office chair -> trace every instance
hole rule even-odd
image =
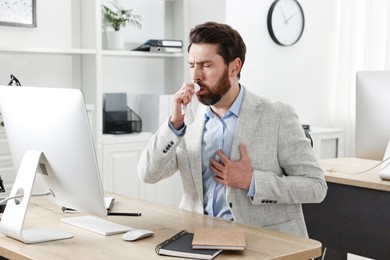
[[[313,146],[313,141],[310,134],[308,130],[304,128],[304,132],[306,136],[310,141],[311,145],[312,148]]]
[[[310,125],[302,125],[302,127],[304,130],[305,136],[310,140],[311,146],[312,148],[313,146],[313,141],[309,132],[310,130]]]
[[[312,148],[313,146],[313,141],[309,132],[309,127],[308,127],[305,125],[301,126],[303,127],[305,135],[310,141],[311,145]],[[325,259],[326,251],[327,253],[327,248],[325,247],[323,247],[322,251],[322,255],[319,257],[311,260],[323,260]]]

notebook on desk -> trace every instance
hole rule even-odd
[[[104,197],[105,208],[107,209],[107,213],[108,212],[112,209],[115,199],[116,198],[110,197]],[[64,212],[67,211],[71,210],[69,211],[73,211],[75,210],[70,208],[64,207],[62,207],[62,211]]]
[[[219,249],[192,249],[192,242],[194,234],[184,230],[183,230],[172,237],[164,241],[155,247],[156,254],[171,256],[188,258],[197,259],[213,259],[223,251]]]
[[[195,229],[194,236],[192,243],[192,249],[212,249],[235,250],[245,250],[246,244],[245,238],[245,234],[243,229],[235,228],[209,228],[199,227]]]

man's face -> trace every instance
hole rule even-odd
[[[197,82],[201,89],[196,94],[199,101],[205,105],[213,105],[219,102],[222,98],[229,90],[231,88],[231,84],[229,76],[229,70],[222,57],[217,54],[217,44],[192,44],[189,53],[189,59],[190,75],[193,80]]]

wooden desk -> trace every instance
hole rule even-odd
[[[126,242],[122,240],[122,235],[104,236],[80,229],[60,222],[60,217],[82,215],[76,212],[63,213],[60,207],[52,204],[43,198],[32,198],[26,220],[26,227],[50,227],[74,234],[74,238],[69,239],[28,245],[0,234],[0,255],[12,259],[88,259],[165,259],[170,258],[159,256],[155,253],[155,246],[183,229],[193,232],[195,227],[242,227],[245,231],[247,249],[242,252],[223,252],[217,259],[308,259],[321,255],[321,243],[311,239],[293,236],[251,226],[218,219],[199,214],[195,214],[190,212],[137,199],[133,199],[115,194],[105,194],[116,198],[112,212],[142,212],[142,217],[109,216],[108,220],[135,228],[151,230],[155,232],[154,236],[133,242]]]
[[[325,177],[328,184],[328,192],[324,201],[319,204],[305,204],[303,207],[307,226],[310,237],[323,243],[323,246],[329,248],[332,255],[331,259],[347,259],[347,252],[375,259],[390,259],[390,181],[385,181],[381,180],[378,174],[380,167],[374,169],[362,174],[347,174],[342,172],[354,173],[363,171],[371,168],[379,163],[379,161],[351,158],[339,158],[335,159],[320,160],[321,166],[325,172]],[[329,173],[328,169],[336,170]]]

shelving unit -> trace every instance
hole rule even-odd
[[[127,51],[107,50],[103,50],[102,53],[102,55],[107,56],[127,56],[134,57],[153,58],[180,58],[184,57],[183,53],[154,53],[135,51]]]
[[[55,54],[62,55],[60,54],[66,55],[70,55],[87,54],[96,55],[96,50],[94,49],[65,49],[67,48],[62,49],[58,48],[59,49],[53,48],[54,49],[48,48],[18,48],[9,47],[5,48],[0,48],[0,52],[5,53],[27,53],[34,54],[32,53],[41,54]]]
[[[3,39],[8,39],[0,42],[0,86],[8,83],[10,74],[14,74],[26,86],[33,86],[67,88],[77,88],[83,91],[86,103],[93,105],[95,109],[92,113],[92,127],[98,160],[101,171],[104,188],[108,190],[112,187],[109,182],[112,176],[122,176],[124,183],[128,181],[135,181],[133,177],[126,178],[126,171],[129,175],[136,174],[136,165],[132,164],[131,169],[113,168],[115,172],[105,165],[107,150],[126,144],[129,151],[133,151],[136,146],[138,156],[145,146],[150,133],[145,133],[138,139],[133,135],[125,135],[115,138],[102,134],[102,99],[103,93],[114,92],[126,92],[130,96],[141,94],[173,94],[186,78],[186,54],[183,47],[183,53],[162,54],[158,53],[149,53],[126,50],[117,51],[104,49],[101,19],[101,0],[66,0],[62,1],[40,0],[37,12],[37,28],[0,27],[0,33]],[[179,39],[184,41],[188,33],[188,0],[119,0],[124,5],[140,13],[144,29],[140,32],[140,36],[134,38],[134,42],[143,42],[150,38],[173,39]],[[0,152],[0,175],[6,167],[9,173],[9,164],[2,162],[11,160],[6,150]],[[0,134],[0,142],[6,143],[6,134]],[[132,38],[131,28],[126,28],[127,32]],[[136,107],[131,107],[134,111],[138,112]],[[144,197],[154,197],[149,194]],[[132,157],[134,163],[137,158]]]
[[[157,95],[172,94],[180,87],[185,78],[186,55],[183,48],[183,53],[168,53],[164,54],[132,51],[116,51],[102,48],[100,52],[101,72],[99,76],[97,103],[102,104],[102,94],[112,92],[126,92],[130,96],[142,94],[153,94]],[[178,205],[181,192],[180,178],[172,178],[156,185],[152,188],[148,185],[141,183],[136,173],[136,168],[140,154],[145,147],[152,133],[147,133],[119,136],[106,135],[102,134],[102,109],[97,110],[97,135],[98,153],[102,159],[103,171],[103,181],[105,189],[136,197],[172,205]],[[188,28],[187,14],[188,6],[188,0],[142,1],[126,1],[128,9],[133,4],[139,8],[144,4],[146,9],[150,10],[150,4],[155,3],[157,8],[163,8],[158,11],[154,10],[154,22],[149,24],[142,18],[144,30],[154,32],[157,34],[150,34],[138,42],[140,44],[149,39],[179,39],[184,41],[187,33],[184,28]],[[128,104],[135,112],[139,112],[136,102],[128,100]],[[143,13],[141,9],[134,8],[135,13],[141,12],[141,17],[148,17],[148,13]],[[155,194],[167,194],[167,190],[172,196],[160,196]],[[158,32],[153,27],[160,26],[164,25]],[[104,38],[97,42],[102,43]],[[137,41],[136,35],[133,41]]]

